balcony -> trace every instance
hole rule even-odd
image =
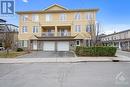
[[[53,37],[55,34],[55,32],[43,32],[42,35],[44,37]]]
[[[57,36],[71,36],[71,33],[69,32],[59,32],[58,31]]]

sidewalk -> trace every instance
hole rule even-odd
[[[130,58],[122,57],[74,57],[70,58],[16,58],[18,59],[14,58],[15,59],[7,58],[0,58],[0,63],[66,63],[69,62],[67,63],[71,62],[69,63],[78,62],[112,62],[114,60],[126,61],[130,62]]]

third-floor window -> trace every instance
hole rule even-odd
[[[32,15],[32,21],[37,22],[39,21],[39,16],[37,15]]]
[[[47,22],[52,21],[52,15],[50,14],[46,14],[45,17],[45,19]]]
[[[23,15],[22,18],[25,23],[28,19],[28,15]]]
[[[80,20],[80,13],[76,13],[75,16],[75,20]]]
[[[92,20],[94,15],[92,14],[94,13],[89,13],[91,12],[87,13],[86,14],[86,19],[88,20]]]
[[[65,21],[67,17],[66,14],[60,14],[60,19],[61,21]]]

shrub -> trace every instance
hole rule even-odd
[[[17,52],[22,52],[24,50],[21,48],[17,48]]]
[[[79,56],[115,56],[117,48],[116,50],[116,47],[109,47],[105,46],[99,47],[98,46],[94,47],[83,47],[79,46],[77,47],[76,48],[75,53]]]

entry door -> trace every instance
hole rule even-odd
[[[57,45],[57,51],[69,51],[69,42],[63,42],[65,41],[61,42],[58,42]]]
[[[43,50],[46,51],[55,51],[55,42],[47,41],[45,42],[44,42],[43,46]]]
[[[33,50],[37,50],[37,41],[33,41]]]

